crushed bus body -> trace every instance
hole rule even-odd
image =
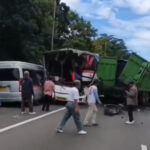
[[[97,70],[99,59],[99,55],[85,51],[78,50],[69,48],[67,49],[63,49],[55,50],[48,52],[45,53],[45,58],[44,56],[45,61],[45,65],[48,76],[52,76],[55,77],[56,81],[55,91],[56,95],[56,100],[63,101],[67,101],[67,89],[70,84],[75,80],[80,80],[82,85],[82,90],[79,92],[82,93],[81,100],[82,101],[84,101],[86,96],[82,96],[85,95],[85,92],[84,92],[87,86],[91,83],[93,79],[97,77]]]

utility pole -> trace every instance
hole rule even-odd
[[[56,0],[54,0],[53,14],[53,19],[52,30],[51,43],[51,50],[53,50],[53,49],[54,45],[53,47],[54,43],[54,39],[55,29],[55,24],[56,10]]]
[[[105,40],[105,52],[104,53],[106,58],[107,52],[106,54],[107,46],[107,42]]]

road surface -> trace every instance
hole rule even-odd
[[[41,106],[34,106],[37,113],[36,115],[20,115],[20,108],[0,108],[0,130],[4,129],[9,126],[22,122],[26,120],[32,119],[33,121],[23,124],[0,133],[0,150],[61,150],[120,150],[142,150],[141,144],[145,145],[150,148],[150,108],[145,109],[140,112],[135,112],[135,118],[136,122],[135,125],[127,125],[124,123],[127,119],[127,115],[126,112],[121,115],[111,117],[107,116],[104,116],[102,107],[98,113],[98,117],[97,115],[99,126],[97,127],[89,127],[83,128],[88,131],[88,135],[78,135],[72,118],[67,124],[64,133],[56,133],[56,129],[62,118],[65,110],[61,110],[53,113],[49,113],[48,115],[38,119],[33,119],[42,115],[45,115],[46,113],[41,112]],[[86,106],[81,106],[81,115],[83,121],[87,108]],[[54,105],[51,107],[51,111],[58,110],[64,106]]]

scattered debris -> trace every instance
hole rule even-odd
[[[15,116],[11,116],[14,118],[19,118],[19,115],[13,115]]]
[[[122,106],[113,104],[106,104],[108,105],[104,105],[104,115],[113,116],[113,115],[117,115],[121,113]]]

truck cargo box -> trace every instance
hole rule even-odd
[[[114,87],[115,85],[116,78],[117,64],[117,59],[111,58],[101,58],[100,62],[98,66],[98,76],[103,82],[104,86],[109,87]]]
[[[121,74],[120,75],[119,80],[125,84],[128,84],[130,82],[135,82],[137,86],[140,91],[148,91],[146,92],[150,91],[150,66],[148,62],[146,60],[134,53],[130,56],[130,57],[128,61]]]
[[[99,80],[100,78],[103,82],[104,87],[111,88],[109,87],[114,88],[117,86],[122,86],[119,80],[118,81],[118,77],[119,77],[127,62],[126,60],[119,60],[116,58],[101,58],[98,66],[98,74]]]

